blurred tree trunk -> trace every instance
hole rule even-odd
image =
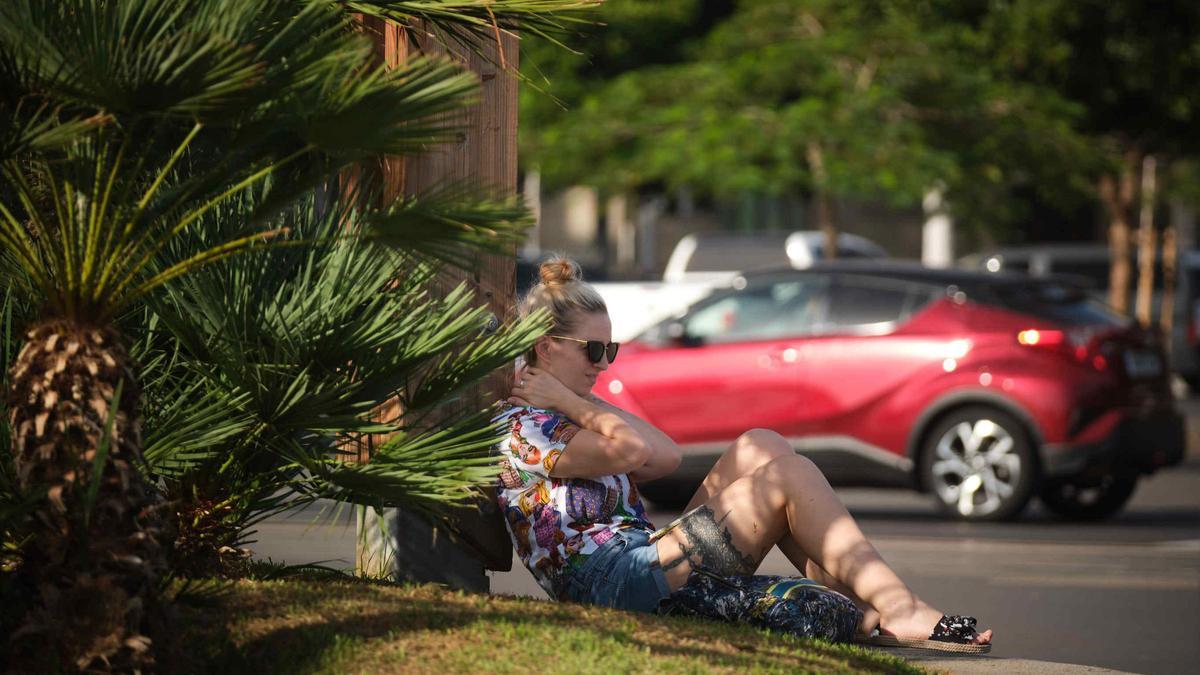
[[[949,268],[954,266],[953,249],[953,221],[950,216],[944,197],[944,186],[939,184],[927,190],[922,201],[922,207],[926,217],[922,230],[921,262],[924,266],[934,268]]]
[[[1131,236],[1130,215],[1135,189],[1134,176],[1139,157],[1136,151],[1130,150],[1124,154],[1119,176],[1107,171],[1098,180],[1098,192],[1109,219],[1109,246],[1111,262],[1109,289],[1109,304],[1121,315],[1129,315],[1129,290],[1131,278]]]
[[[808,144],[806,150],[807,161],[812,178],[818,229],[824,233],[824,258],[830,260],[838,258],[837,243],[837,229],[833,217],[829,194],[828,181],[828,175],[824,161],[824,154],[820,144],[814,141]]]
[[[416,53],[450,58],[481,78],[480,102],[459,123],[463,130],[454,143],[432,148],[418,156],[387,158],[379,168],[386,200],[401,195],[416,195],[447,184],[466,181],[510,196],[517,191],[517,83],[514,75],[519,60],[516,35],[498,32],[495,41],[485,40],[469,45],[423,31],[418,25],[407,32],[400,26],[377,19],[365,19],[364,26],[382,59],[394,67]],[[455,587],[488,590],[484,568],[503,570],[511,569],[511,542],[493,500],[482,499],[477,507],[458,510],[448,523],[458,536],[452,538],[444,528],[435,528],[418,516],[389,508],[380,522],[369,515],[361,519],[357,560],[360,571],[377,574],[383,572],[402,580],[445,583]],[[448,269],[438,279],[434,292],[444,294],[465,281],[489,307],[497,325],[509,316],[515,299],[515,248],[506,255],[478,255],[468,270]],[[499,371],[466,392],[447,414],[465,410],[480,410],[507,395],[512,373]],[[382,414],[402,414],[397,403]],[[447,43],[460,52],[446,50]]]
[[[523,176],[522,193],[525,204],[530,210],[533,217],[533,225],[529,230],[521,252],[527,257],[535,257],[541,252],[541,174],[537,168],[527,168]]]
[[[608,274],[620,277],[627,277],[636,274],[636,260],[637,230],[631,215],[636,210],[636,202],[629,192],[619,192],[607,198],[605,205],[605,218],[608,255]]]
[[[1151,154],[1143,158],[1140,201],[1141,205],[1138,236],[1138,265],[1139,271],[1136,298],[1135,311],[1138,322],[1144,327],[1150,327],[1152,320],[1152,303],[1156,252],[1157,248],[1157,233],[1154,227],[1153,217],[1156,187],[1156,160]]]
[[[1164,337],[1164,344],[1169,354],[1173,344],[1171,337],[1174,323],[1176,282],[1178,275],[1178,242],[1177,233],[1174,224],[1168,224],[1163,234],[1162,253],[1163,289],[1160,302],[1159,327]]]

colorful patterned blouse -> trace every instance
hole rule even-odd
[[[588,479],[549,477],[550,472],[570,440],[580,431],[580,427],[560,413],[538,408],[517,406],[508,408],[495,419],[507,424],[512,432],[498,445],[503,457],[498,482],[498,501],[518,555],[540,585],[554,598],[564,598],[567,571],[578,566],[601,545],[612,538],[614,531],[623,528],[655,529],[647,519],[635,485],[625,473]]]

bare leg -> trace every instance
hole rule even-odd
[[[686,513],[703,504],[737,480],[752,474],[761,467],[777,459],[794,455],[795,451],[775,432],[759,429],[751,429],[738,438],[721,457],[710,471],[685,508]],[[799,573],[847,596],[863,611],[863,619],[859,632],[866,633],[879,624],[879,613],[847,587],[811,560],[788,534],[775,543],[795,567]]]
[[[881,630],[900,637],[927,638],[942,614],[920,600],[882,559],[841,503],[817,468],[808,460],[792,453],[785,440],[772,432],[758,431],[745,442],[776,447],[765,450],[776,456],[708,496],[698,508],[658,539],[657,547],[669,585],[674,590],[685,584],[693,562],[723,574],[752,574],[772,547],[787,538],[796,555],[816,564],[828,577],[821,581],[838,581],[857,598],[878,612]],[[991,632],[987,630],[977,638],[980,643],[990,642]],[[721,478],[710,476],[704,484],[714,488]]]

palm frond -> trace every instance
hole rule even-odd
[[[478,490],[495,479],[497,459],[490,452],[504,434],[487,413],[477,413],[422,432],[400,431],[374,451],[371,462],[366,464],[351,464],[334,461],[310,462],[306,467],[310,475],[310,494],[366,506],[397,506],[433,515],[440,514],[446,506],[466,504],[479,495]]]
[[[0,39],[14,64],[30,75],[29,81],[47,98],[76,106],[80,111],[104,111],[127,121],[173,115],[184,119],[240,117],[274,101],[292,85],[302,84],[319,64],[338,57],[339,51],[329,43],[349,39],[346,29],[348,18],[322,2],[294,3],[259,0],[11,0],[0,7]]]
[[[516,355],[523,353],[536,338],[546,333],[550,326],[549,316],[543,313],[535,313],[523,321],[511,325],[450,353],[443,354],[426,376],[407,392],[406,401],[413,410],[421,411],[434,409],[449,402],[467,386],[478,382],[490,374],[512,363]],[[488,392],[498,400],[505,396],[505,392]]]
[[[345,227],[355,231],[358,214],[341,208],[317,212],[315,201],[279,223],[287,227],[288,237],[314,242],[302,250],[280,247],[239,258],[169,285],[150,305],[193,360],[221,376],[222,386],[250,397],[246,408],[275,429],[303,429],[316,432],[366,433],[386,430],[368,419],[373,408],[405,387],[426,364],[463,345],[479,341],[488,316],[485,309],[471,307],[471,297],[463,287],[439,301],[429,298],[424,289],[435,268],[417,263],[412,254],[394,251],[356,236],[329,237]],[[523,349],[517,342],[532,342],[532,331],[527,328],[507,341],[491,338],[485,348],[501,350],[492,363],[511,359]]]
[[[590,23],[580,12],[599,7],[601,0],[344,0],[343,4],[351,11],[392,20],[408,27],[415,27],[420,21],[424,32],[445,35],[462,45],[470,47],[479,40],[493,39],[496,33],[520,30],[557,42],[555,37],[563,34],[572,23]]]
[[[0,162],[25,153],[58,149],[92,129],[107,122],[107,118],[101,115],[85,118],[63,120],[59,110],[51,107],[49,103],[37,100],[31,97],[8,100],[0,99]]]
[[[146,421],[147,433],[144,440],[144,456],[149,469],[153,474],[165,478],[178,478],[200,467],[218,460],[231,441],[236,441],[253,430],[257,419],[243,410],[247,396],[206,388],[202,380],[195,378],[183,382],[181,386],[161,393],[153,388],[153,381],[146,388],[154,393],[156,405],[147,406],[154,412]]]
[[[465,285],[439,298],[427,292],[440,267],[411,249],[390,247],[362,235],[368,215],[358,210],[362,195],[339,193],[313,196],[268,222],[296,246],[276,246],[224,261],[171,281],[146,299],[158,333],[174,342],[158,348],[159,358],[144,357],[148,370],[175,374],[147,379],[147,457],[173,482],[220,480],[242,492],[261,495],[243,514],[248,520],[281,504],[260,501],[265,492],[250,477],[270,476],[276,496],[351,496],[360,485],[378,489],[358,494],[359,503],[375,499],[385,487],[393,499],[408,481],[423,484],[430,504],[464,493],[490,479],[488,471],[459,473],[456,454],[444,461],[437,448],[448,438],[418,433],[433,406],[438,406],[486,371],[510,362],[544,330],[536,318],[487,335],[488,310],[477,306]],[[237,230],[237,215],[255,211],[273,188],[266,184],[247,191],[200,219],[161,253],[157,268],[165,268]],[[366,434],[400,434],[405,440],[387,468],[349,469],[341,467],[338,449]],[[404,400],[404,419],[377,421],[375,411],[382,402],[414,389],[420,400]],[[477,452],[495,441],[494,436],[476,438],[467,433],[467,448]],[[447,427],[467,432],[478,428],[450,418]],[[434,453],[421,457],[411,447],[429,441]],[[168,433],[151,430],[151,420],[174,429]],[[470,236],[462,236],[459,246],[475,245]]]
[[[469,183],[454,183],[439,187],[415,197],[401,197],[386,210],[370,218],[370,230],[380,240],[399,249],[430,257],[464,269],[475,263],[477,252],[505,254],[521,241],[525,231],[532,222],[532,216],[517,197],[503,198],[494,190],[481,189]]]
[[[162,598],[167,604],[196,607],[209,607],[218,606],[229,598],[234,589],[234,581],[208,578],[200,579],[187,578],[179,579],[172,576],[164,580]]]
[[[0,242],[19,264],[56,314],[79,320],[106,320],[144,293],[173,276],[199,266],[259,246],[270,233],[260,233],[220,243],[156,277],[145,278],[146,268],[158,250],[210,204],[202,205],[178,221],[146,223],[143,219],[144,207],[158,188],[157,180],[137,191],[140,175],[130,173],[125,143],[112,143],[103,131],[75,144],[57,160],[41,159],[4,163],[3,170],[9,193],[15,198],[12,207],[0,201]],[[186,139],[159,170],[160,174],[168,173],[190,139]],[[140,196],[137,201],[126,197],[131,194]]]
[[[414,58],[395,68],[381,65],[350,78],[344,70],[329,70],[313,88],[290,102],[298,110],[299,136],[317,148],[334,154],[343,161],[387,154],[409,154],[424,151],[431,145],[448,142],[465,123],[452,117],[438,118],[464,109],[476,101],[479,85],[473,76],[448,60],[432,58]]]

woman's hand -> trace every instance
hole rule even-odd
[[[550,373],[537,367],[526,366],[517,371],[513,388],[507,402],[518,405],[557,410],[562,410],[570,397],[579,398]]]

